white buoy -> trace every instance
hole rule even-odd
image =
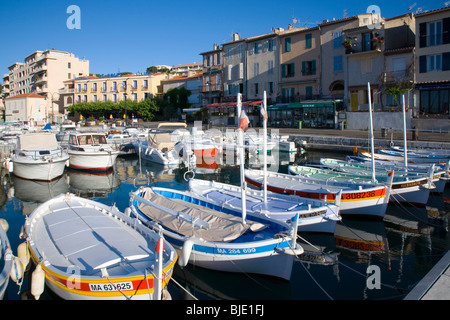
[[[6,233],[9,229],[9,225],[6,219],[1,218],[0,220],[0,224],[3,229],[5,232]]]
[[[27,244],[28,243],[24,242],[20,244],[17,249],[17,255],[20,260],[22,263],[23,268],[25,271],[27,267],[30,259],[30,255],[28,249]]]
[[[192,240],[186,240],[184,244],[180,253],[179,260],[178,258],[178,263],[180,267],[185,267],[188,263],[192,250],[194,244]]]
[[[23,272],[24,274],[22,263],[18,257],[14,257],[12,261],[12,267],[10,272],[10,276],[11,278],[17,285],[21,285],[21,280],[23,277]]]
[[[41,265],[42,264],[38,264],[32,274],[31,285],[31,294],[36,298],[34,299],[39,300],[40,296],[43,292],[44,291],[45,279],[45,273],[42,268]]]

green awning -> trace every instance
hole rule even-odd
[[[308,100],[310,101],[297,102],[285,104],[280,104],[268,106],[268,110],[270,111],[294,109],[304,108],[311,107],[333,107],[341,100],[322,100],[324,101],[316,100]]]

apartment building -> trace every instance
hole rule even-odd
[[[185,74],[173,77],[169,79],[162,81],[163,94],[164,92],[165,94],[168,90],[176,88],[184,88],[192,92],[188,99],[188,103],[191,105],[189,106],[197,112],[201,106],[202,98],[201,90],[202,86],[202,82],[203,76],[201,71],[192,75]]]
[[[320,38],[320,30],[318,27],[310,28],[293,28],[291,27],[279,34],[280,46],[280,62],[281,76],[280,80],[281,102],[284,103],[315,99],[319,97],[321,84],[320,83],[321,68],[320,61],[320,49],[321,45]]]
[[[75,103],[88,102],[102,102],[111,101],[115,103],[120,101],[127,100],[140,101],[147,98],[153,98],[162,94],[162,89],[161,82],[167,78],[167,75],[163,73],[147,74],[136,74],[113,74],[93,76],[78,77],[72,80],[68,80],[64,82],[64,88],[59,91],[62,97],[65,115],[67,112],[67,107]]]
[[[44,97],[48,100],[49,112],[55,121],[62,111],[62,102],[59,95],[59,89],[63,87],[65,80],[72,79],[76,77],[85,76],[89,75],[89,61],[75,57],[72,53],[51,49],[43,51],[36,51],[26,57],[23,62],[17,62],[9,67],[9,96],[14,96],[23,94],[34,93],[38,94]]]
[[[201,88],[202,96],[202,104],[203,106],[214,103],[217,103],[221,101],[223,94],[223,49],[216,44],[213,45],[213,50],[201,53],[203,61],[203,69],[202,90]]]
[[[183,64],[175,66],[174,65],[171,69],[170,67],[170,71],[176,73],[180,75],[192,75],[196,73],[201,72],[203,67],[203,63],[201,62],[197,63]]]
[[[243,97],[247,97],[247,85],[246,50],[247,46],[245,40],[240,37],[239,33],[235,33],[231,42],[224,43],[222,46],[223,54],[223,72],[224,76],[223,80],[224,86],[223,98],[222,101],[227,102],[232,102],[236,101],[237,93],[241,93]]]
[[[416,39],[415,67],[416,65],[415,93],[416,105],[418,105],[418,112],[421,114],[444,115],[448,116],[450,112],[449,106],[450,84],[450,7],[447,7],[422,13],[415,15],[416,31]]]

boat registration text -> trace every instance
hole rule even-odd
[[[129,282],[108,283],[103,283],[99,284],[93,283],[95,284],[90,283],[89,285],[90,291],[93,291],[97,292],[102,291],[116,291],[131,290],[133,289],[133,285],[131,281],[127,281]]]

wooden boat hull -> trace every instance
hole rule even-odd
[[[239,240],[233,241],[207,241],[195,236],[188,236],[175,232],[156,223],[138,208],[138,198],[151,188],[142,188],[130,195],[130,204],[133,214],[137,215],[144,223],[153,228],[162,232],[165,238],[179,251],[180,257],[184,256],[183,252],[187,247],[191,248],[190,254],[186,260],[193,265],[212,270],[229,272],[262,274],[288,280],[290,279],[295,256],[304,252],[299,246],[295,249],[291,249],[292,238],[287,235],[283,237],[273,237],[272,229],[246,235]],[[176,190],[155,187],[150,189],[172,199],[182,200],[188,203],[192,203],[221,211],[220,207],[209,204],[187,192]],[[266,219],[262,219],[266,223],[285,230],[289,227]],[[241,215],[236,211],[226,210],[226,212]]]
[[[46,285],[55,293],[63,299],[89,300],[96,299],[107,300],[126,299],[160,299],[156,296],[155,289],[157,280],[153,274],[156,256],[154,249],[160,238],[157,234],[111,207],[70,194],[62,194],[38,206],[26,221],[25,226],[28,248],[35,266],[40,264],[45,274]],[[177,256],[173,247],[164,240],[162,288],[166,286],[171,277]]]
[[[267,190],[278,193],[284,194],[295,195],[307,198],[318,199],[329,202],[334,202],[337,193],[342,189],[342,194],[340,202],[340,215],[349,215],[365,217],[376,219],[383,219],[387,208],[389,197],[389,188],[385,186],[368,185],[363,189],[348,188],[349,186],[344,187],[337,184],[329,183],[329,185],[308,183],[308,179],[304,179],[301,177],[284,174],[269,172],[267,179]],[[246,170],[245,178],[247,183],[259,189],[263,186],[263,178],[262,171],[258,170]],[[309,179],[310,182],[315,179]]]

